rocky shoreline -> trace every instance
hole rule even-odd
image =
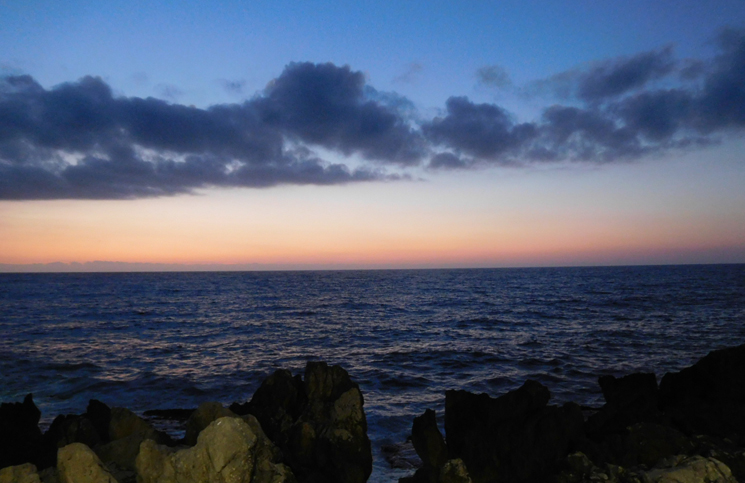
[[[621,483],[724,482],[745,481],[745,345],[711,352],[691,367],[664,376],[659,384],[654,374],[633,374],[618,378],[605,376],[598,379],[606,404],[593,411],[573,403],[551,406],[549,388],[529,379],[520,388],[497,397],[457,390],[446,391],[443,437],[432,409],[414,419],[409,446],[419,456],[407,458],[419,469],[400,483],[535,482],[579,483],[604,481]],[[89,482],[126,483],[228,482],[285,483],[364,483],[372,472],[372,455],[361,390],[344,369],[321,362],[309,362],[302,377],[280,369],[267,378],[249,401],[226,408],[218,403],[203,403],[200,408],[146,411],[146,419],[185,423],[185,438],[175,439],[125,408],[111,407],[92,399],[83,414],[58,416],[43,434],[38,425],[41,415],[30,394],[21,402],[0,405],[0,483],[85,483]],[[407,445],[388,451],[389,461],[404,457]]]

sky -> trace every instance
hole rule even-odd
[[[709,263],[745,263],[745,1],[547,1],[267,2],[0,1],[0,271],[239,270],[555,266]]]

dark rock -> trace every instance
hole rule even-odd
[[[98,433],[100,441],[103,443],[109,442],[109,426],[111,418],[111,409],[104,403],[95,399],[91,399],[88,404],[85,415],[91,422]]]
[[[741,445],[745,445],[745,345],[713,351],[693,365],[680,371],[666,374],[660,383],[660,406],[676,427],[687,434],[704,434],[728,438]]]
[[[32,463],[41,468],[48,466],[45,461],[40,461],[39,449],[42,442],[42,434],[38,426],[41,413],[34,403],[32,395],[28,394],[21,403],[1,403],[0,408],[0,468],[20,465],[24,463]]]
[[[244,404],[234,403],[228,408],[238,415],[253,414],[260,422],[263,430],[271,440],[281,447],[286,445],[290,427],[297,421],[307,404],[307,400],[301,376],[293,377],[289,370],[278,370],[273,374],[265,379],[250,401]]]
[[[447,459],[447,450],[444,439],[437,426],[435,410],[427,409],[424,414],[415,418],[413,423],[412,432],[412,443],[422,461],[425,467],[440,469]]]
[[[472,394],[465,391],[446,391],[445,425],[449,458],[463,459],[473,482],[531,482],[547,481],[556,471],[559,464],[583,435],[583,419],[580,407],[572,403],[559,407],[546,405],[550,397],[549,390],[536,381],[527,381],[522,387],[495,399],[483,394]]]
[[[597,412],[589,417],[586,426],[586,431],[591,438],[597,441],[604,439],[610,433],[625,433],[628,426],[641,422],[661,423],[664,419],[662,414],[658,408],[658,388],[655,375],[650,373],[637,373],[619,378],[612,376],[605,376],[598,379],[607,403]]]
[[[198,407],[190,416],[186,423],[186,432],[184,440],[185,444],[192,446],[196,444],[199,433],[214,421],[222,417],[237,417],[237,415],[217,402],[205,402]]]
[[[101,443],[99,434],[91,421],[86,416],[74,415],[61,415],[56,417],[44,435],[44,440],[55,448],[61,448],[75,442],[83,443],[90,448],[92,448]]]
[[[387,444],[381,446],[381,451],[386,461],[390,466],[392,468],[410,470],[421,468],[423,464],[414,447],[410,439],[403,443]]]
[[[289,466],[300,481],[311,482],[315,481],[347,483],[365,482],[372,471],[372,453],[363,406],[364,400],[357,384],[352,381],[346,371],[338,366],[330,366],[322,362],[308,362],[303,380],[284,370],[277,371],[264,382],[247,404],[232,404],[229,409],[238,414],[251,414],[255,416],[268,436],[282,451],[283,461]]]

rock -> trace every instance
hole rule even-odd
[[[263,382],[250,401],[242,405],[235,403],[228,408],[239,415],[252,414],[259,420],[264,431],[271,440],[280,447],[286,446],[290,428],[299,418],[307,404],[307,398],[301,377],[298,375],[293,377],[289,370],[277,370]]]
[[[718,436],[731,439],[741,445],[745,445],[745,345],[713,351],[693,365],[680,371],[666,374],[660,384],[660,403],[664,412],[669,416],[678,429],[689,435],[702,434]]]
[[[194,483],[209,482],[232,483],[294,483],[294,477],[287,467],[276,465],[265,460],[257,459],[257,437],[246,422],[236,417],[223,417],[213,422],[199,434],[196,445],[192,447],[177,451],[149,440],[142,443],[136,464],[139,483]]]
[[[95,452],[100,459],[108,465],[114,464],[117,467],[123,470],[135,470],[135,461],[139,451],[141,443],[146,440],[152,439],[152,434],[139,432],[128,436],[111,441],[108,443],[95,448]]]
[[[72,415],[61,415],[56,417],[44,435],[45,441],[56,449],[61,448],[75,442],[82,443],[91,448],[99,444],[101,440],[98,432],[91,421],[86,416]]]
[[[424,466],[431,468],[441,468],[447,459],[447,450],[444,439],[437,426],[435,410],[427,409],[424,414],[415,418],[413,423],[412,432],[412,443]]]
[[[453,459],[445,462],[440,469],[439,479],[438,483],[472,483],[472,481],[468,474],[465,464],[461,459]]]
[[[421,459],[417,454],[415,449],[410,440],[405,441],[407,442],[382,445],[381,448],[384,458],[391,468],[410,470],[419,468],[423,466]]]
[[[0,468],[19,465],[29,462],[45,468],[44,461],[40,461],[39,450],[42,440],[42,434],[38,426],[41,413],[34,403],[32,395],[28,394],[21,403],[1,403],[0,408]]]
[[[128,409],[124,408],[115,407],[111,409],[111,416],[108,428],[108,435],[110,440],[114,441],[137,433],[149,435],[154,439],[159,439],[160,436],[156,434],[156,431],[143,419]]]
[[[474,394],[464,391],[446,391],[445,425],[448,453],[450,458],[461,458],[465,463],[471,478],[475,483],[488,482],[544,481],[557,472],[558,467],[575,443],[583,437],[583,418],[580,407],[570,402],[561,407],[547,406],[550,395],[547,389],[536,381],[527,381],[522,387],[495,399],[485,394]]]
[[[57,460],[57,472],[60,483],[118,483],[117,481],[92,450],[82,443],[73,443],[59,449]]]
[[[732,475],[728,467],[721,462],[713,458],[705,458],[701,456],[693,456],[686,458],[680,458],[674,466],[654,469],[646,473],[647,481],[655,483],[737,483],[737,481]]]
[[[111,419],[111,409],[104,403],[95,399],[91,399],[88,404],[85,415],[89,419],[96,430],[102,443],[106,443],[110,441],[109,434],[109,427]]]
[[[36,466],[30,463],[26,463],[19,465],[6,467],[0,470],[0,483],[41,483],[41,480],[37,470]]]
[[[319,481],[353,483],[366,481],[372,470],[372,453],[363,406],[364,400],[357,384],[352,381],[346,371],[338,366],[330,366],[322,362],[309,362],[306,367],[304,381],[284,370],[277,371],[264,382],[249,402],[243,405],[233,404],[231,409],[241,414],[249,413],[255,416],[269,438],[280,448],[284,461],[301,481]]]
[[[664,418],[658,407],[659,393],[655,375],[650,373],[637,373],[618,378],[611,376],[602,376],[599,381],[606,403],[601,410],[589,417],[586,426],[586,430],[589,436],[595,440],[602,440],[607,434],[623,432],[627,426],[642,422],[662,423]]]
[[[191,414],[186,423],[185,444],[192,446],[196,444],[199,433],[214,421],[222,417],[236,417],[236,414],[224,407],[220,403],[214,402],[206,402],[202,404]]]
[[[691,454],[695,448],[694,442],[675,429],[652,423],[639,423],[628,428],[628,432],[623,450],[615,462],[623,466],[629,466],[644,465],[648,467],[654,466],[661,460],[675,455],[686,454]]]

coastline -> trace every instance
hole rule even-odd
[[[519,388],[495,398],[462,390],[446,391],[445,437],[441,433],[432,409],[414,419],[410,441],[388,450],[389,464],[406,463],[417,470],[400,481],[409,483],[430,482],[545,481],[578,482],[593,481],[667,481],[664,476],[677,472],[721,474],[719,481],[744,481],[745,475],[745,345],[713,351],[693,365],[675,373],[666,373],[659,384],[654,374],[641,373],[598,378],[606,403],[600,408],[583,408],[574,403],[549,405],[550,391],[537,381],[528,380]],[[226,408],[218,403],[207,403],[196,409],[147,410],[145,420],[123,408],[111,408],[93,399],[83,415],[58,416],[43,435],[37,425],[41,415],[29,394],[21,403],[3,403],[0,412],[2,431],[0,474],[37,473],[44,483],[63,481],[67,470],[62,461],[72,449],[86,455],[84,447],[98,458],[100,468],[120,483],[147,480],[143,451],[167,462],[170,454],[198,453],[200,432],[225,417],[240,419],[243,423],[220,423],[251,434],[264,445],[262,464],[253,453],[250,472],[262,465],[269,476],[286,478],[278,481],[367,481],[372,469],[372,454],[363,405],[364,396],[342,367],[309,362],[304,378],[281,369],[267,379],[249,401]],[[185,430],[184,439],[176,440],[150,423],[160,421]],[[170,449],[149,448],[146,440]],[[319,448],[325,448],[326,456],[318,457]],[[334,438],[340,432],[354,437]]]

